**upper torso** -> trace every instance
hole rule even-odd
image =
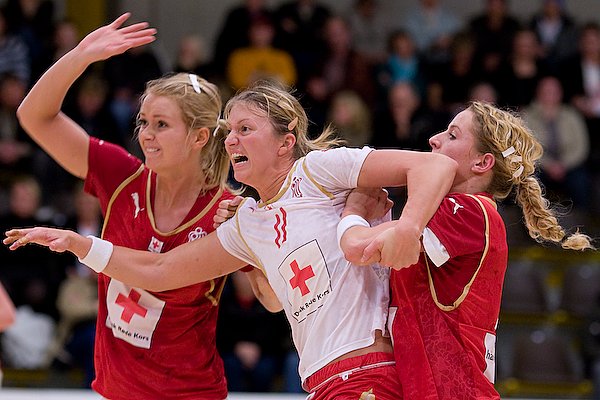
[[[336,230],[347,194],[356,184],[361,165],[369,150],[336,149],[323,152],[314,152],[295,163],[278,195],[265,204],[248,199],[240,206],[235,217],[220,227],[217,231],[221,242],[227,251],[250,264],[262,269],[283,306],[292,330],[293,339],[300,356],[299,372],[303,380],[333,360],[350,352],[373,344],[376,330],[384,331],[389,299],[388,288],[389,271],[378,266],[356,267],[346,261],[337,243]]]
[[[99,278],[99,310],[96,339],[96,378],[93,388],[104,396],[113,399],[126,398],[130,399],[189,398],[224,399],[227,394],[222,362],[216,351],[215,336],[218,300],[225,278],[220,278],[174,290],[157,293],[135,288],[100,273]],[[92,140],[90,144],[90,165],[85,188],[99,198],[105,218],[102,237],[117,245],[154,252],[165,252],[181,244],[202,238],[212,230],[212,218],[220,200],[232,196],[228,193],[215,189],[198,199],[181,225],[170,232],[162,232],[156,226],[152,205],[157,176],[142,165],[140,161],[110,145]]]
[[[489,196],[452,193],[446,196],[437,212],[428,224],[424,237],[426,253],[422,254],[418,263],[408,268],[391,272],[392,305],[390,312],[391,328],[397,364],[406,398],[441,399],[500,398],[493,387],[495,363],[495,334],[499,313],[502,287],[507,260],[507,248],[504,224]]]

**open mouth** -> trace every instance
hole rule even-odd
[[[233,164],[237,164],[247,162],[248,160],[248,158],[244,155],[237,153],[235,153],[231,155],[231,157]]]

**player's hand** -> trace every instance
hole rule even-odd
[[[213,218],[213,225],[215,229],[223,223],[235,215],[238,207],[241,203],[244,198],[241,196],[236,196],[234,199],[223,200],[219,203],[219,207],[216,212]]]
[[[365,249],[363,253],[363,261],[375,259],[379,256],[379,265],[390,267],[398,270],[412,265],[417,263],[420,255],[421,249],[420,232],[417,232],[415,228],[399,220],[394,227],[387,229],[376,237]]]
[[[5,233],[6,237],[2,240],[4,244],[9,246],[9,250],[15,250],[28,244],[33,243],[47,247],[51,250],[57,252],[71,251],[74,244],[73,240],[75,235],[80,236],[71,231],[66,230],[42,227],[37,227],[33,228],[11,229]]]
[[[123,27],[122,26],[130,17],[131,13],[125,13],[120,16],[111,23],[101,27],[93,31],[89,34],[78,44],[77,48],[90,62],[100,61],[122,53],[132,48],[148,44],[155,40],[156,29],[147,27],[150,25],[146,22],[142,22]]]
[[[377,220],[383,218],[393,206],[393,201],[389,199],[387,190],[380,188],[355,188],[348,195],[344,209],[342,213],[342,217],[351,214],[358,215],[369,221]]]

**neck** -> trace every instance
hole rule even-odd
[[[205,179],[203,174],[193,174],[195,175],[181,176],[177,177],[171,176],[167,177],[162,175],[157,175],[155,195],[155,203],[160,203],[168,207],[175,207],[182,203],[187,204],[191,199],[195,200],[200,192],[209,190],[205,183]]]
[[[296,160],[292,160],[281,168],[273,172],[270,176],[269,182],[260,187],[255,187],[260,197],[261,201],[266,202],[272,199],[278,194],[286,179],[293,166],[294,161]]]

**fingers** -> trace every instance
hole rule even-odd
[[[127,12],[126,12],[114,20],[109,26],[110,26],[116,29],[117,28],[121,26],[131,15],[131,13]]]
[[[363,264],[380,262],[381,255],[379,245],[377,241],[373,241],[365,247],[361,260],[362,265]]]
[[[244,197],[240,196],[236,196],[233,200],[232,198],[230,205],[233,206],[239,206],[244,199]]]
[[[24,246],[30,242],[29,238],[26,235],[29,230],[22,230],[14,229],[9,231],[5,232],[6,238],[2,240],[5,245],[9,245],[9,250],[15,250],[20,247]]]

